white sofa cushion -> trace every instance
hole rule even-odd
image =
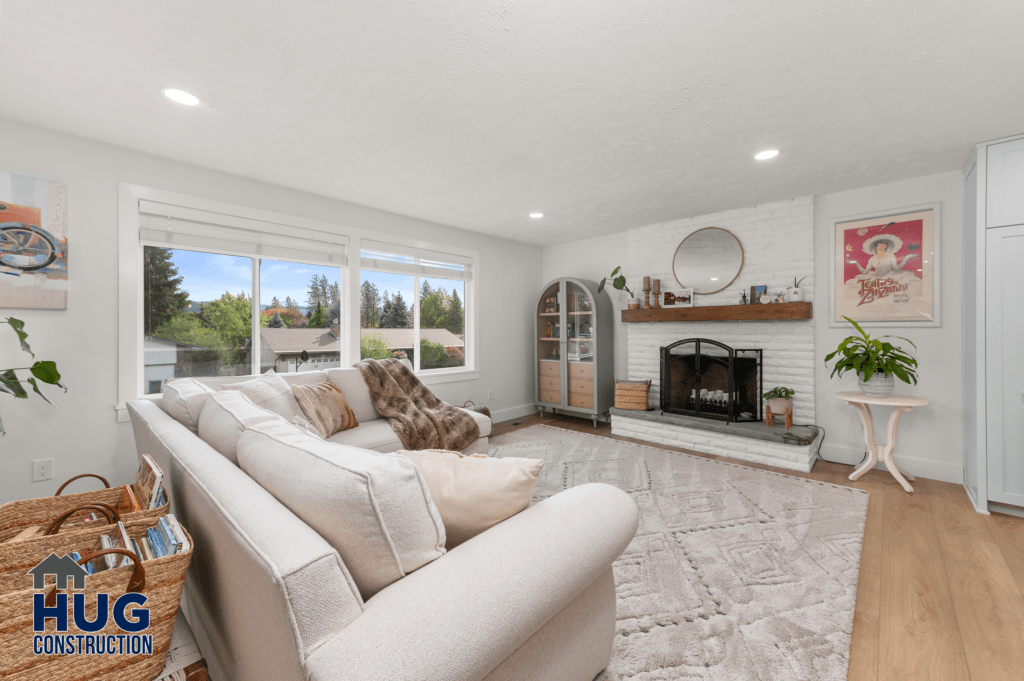
[[[382,418],[373,406],[369,390],[359,370],[353,366],[346,368],[327,370],[327,378],[335,383],[344,395],[356,418],[360,424]]]
[[[305,421],[305,417],[294,395],[288,382],[275,372],[271,370],[261,375],[248,381],[224,385],[222,390],[239,391],[244,394],[257,406],[283,416],[288,421],[293,421],[297,416]],[[326,380],[326,374],[320,373],[317,377],[319,381]]]
[[[355,428],[338,432],[327,438],[327,442],[381,452],[395,452],[403,447],[397,435],[386,419],[377,419],[361,423]]]
[[[238,461],[236,452],[239,439],[247,428],[268,421],[284,421],[283,417],[271,411],[255,405],[245,393],[232,390],[222,390],[209,395],[199,417],[198,436],[214,449],[237,465]]]
[[[163,405],[166,412],[194,433],[198,431],[198,420],[202,409],[208,398],[214,391],[204,384],[190,378],[184,378],[171,381],[165,384],[162,391]]]
[[[408,458],[394,454],[379,454],[322,440],[307,434],[282,421],[268,421],[246,429],[238,443],[238,462],[243,470],[328,541],[340,554],[364,598],[370,597],[385,587],[444,554],[446,537],[443,523],[420,472]]]

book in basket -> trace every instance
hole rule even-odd
[[[158,508],[163,472],[156,462],[148,454],[143,454],[140,459],[140,465],[133,483],[123,488],[118,504],[118,512],[125,513],[148,510]]]

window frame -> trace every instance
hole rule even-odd
[[[345,245],[348,263],[340,266],[339,284],[343,306],[341,321],[340,356],[343,366],[360,361],[360,323],[359,292],[361,280],[361,241],[388,245],[399,251],[455,255],[467,261],[473,272],[473,277],[465,281],[465,296],[463,303],[465,314],[465,366],[417,372],[426,385],[479,379],[480,374],[476,350],[477,329],[476,290],[479,280],[480,255],[478,251],[382,233],[377,231],[306,218],[128,183],[120,182],[118,196],[118,400],[115,406],[117,422],[129,421],[126,401],[145,397],[143,312],[144,304],[143,254],[145,245],[251,258],[253,269],[253,329],[252,376],[259,375],[259,266],[262,259],[320,265],[269,253],[266,257],[222,248],[207,249],[143,241],[140,237],[140,201],[157,202],[186,209],[195,209],[240,219],[276,224],[287,230],[291,227],[320,232],[340,239],[337,243]],[[419,335],[419,291],[417,287],[414,328],[417,344]]]

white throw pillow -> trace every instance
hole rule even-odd
[[[540,459],[520,458],[493,458],[477,454],[466,457],[456,452],[441,450],[401,450],[397,453],[412,459],[425,478],[432,500],[438,509],[445,526],[447,541],[446,548],[451,549],[529,507],[544,461]]]
[[[216,392],[209,396],[200,414],[198,424],[198,436],[221,454],[237,465],[238,461],[236,452],[239,439],[247,428],[268,421],[278,421],[284,423],[284,419],[280,415],[255,405],[243,392],[225,390]]]
[[[239,391],[246,395],[256,406],[269,410],[282,416],[289,422],[298,417],[305,420],[304,415],[288,383],[278,374],[271,370],[255,378],[244,382],[223,385],[223,390],[230,390]],[[326,380],[326,374],[322,374],[322,380]]]
[[[339,553],[365,599],[406,575],[445,554],[445,528],[421,474],[408,458],[394,454],[382,454],[328,442],[311,436],[281,421],[268,421],[246,429],[238,443],[238,460],[241,468],[332,545]]]
[[[207,399],[214,391],[209,387],[190,378],[184,378],[171,381],[165,384],[162,391],[164,410],[175,419],[194,433],[197,433],[199,415]]]

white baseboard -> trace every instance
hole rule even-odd
[[[529,403],[499,410],[493,411],[491,415],[492,423],[499,423],[537,413],[537,408],[533,403]]]
[[[905,470],[915,476],[956,484],[963,484],[963,465],[914,457],[899,453],[898,446],[895,457],[897,463]],[[865,453],[864,448],[826,443],[822,447],[821,454],[824,458],[832,461],[854,465],[863,460]],[[886,470],[883,462],[879,462],[873,467],[882,470]]]

